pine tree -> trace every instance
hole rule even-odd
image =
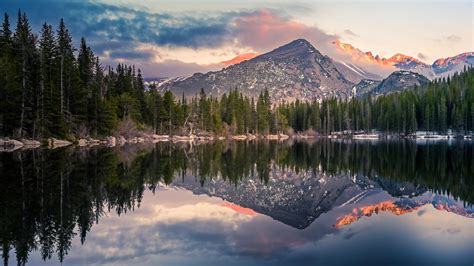
[[[14,103],[12,97],[14,94],[15,89],[13,88],[14,70],[14,65],[11,63],[13,55],[12,46],[12,34],[10,27],[9,16],[5,12],[0,35],[0,136],[9,135],[12,133],[12,128],[15,114],[12,112]]]
[[[54,75],[56,71],[54,64],[57,54],[54,32],[53,31],[52,26],[44,23],[41,32],[41,38],[39,42],[40,62],[40,91],[39,95],[40,101],[39,110],[40,118],[39,131],[42,136],[52,135],[53,123],[52,117],[50,116],[54,111],[54,107],[52,106],[54,97],[53,94],[55,94],[57,89],[54,79]]]
[[[63,136],[67,133],[71,120],[71,114],[69,110],[69,98],[71,94],[71,82],[74,76],[73,70],[74,64],[74,57],[73,52],[72,39],[66,27],[63,19],[61,19],[58,27],[57,36],[57,47],[58,53],[56,61],[56,67],[59,71],[57,80],[59,91],[59,96],[54,99],[53,105],[57,110],[54,111],[55,120],[53,124],[57,125],[54,131],[58,136]]]
[[[18,82],[20,85],[20,98],[17,112],[17,116],[19,120],[17,124],[18,128],[16,134],[21,137],[27,134],[35,135],[35,114],[34,114],[36,106],[35,93],[35,66],[37,58],[36,49],[36,40],[31,30],[26,14],[23,14],[19,11],[16,31],[14,35],[14,49],[15,57],[17,60],[16,64],[18,76]],[[31,129],[30,133],[27,129]]]
[[[163,106],[164,112],[162,115],[162,119],[167,128],[166,130],[170,133],[173,129],[173,116],[175,108],[175,102],[174,97],[170,91],[166,91],[163,97]]]

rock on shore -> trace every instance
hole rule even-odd
[[[24,146],[37,147],[41,146],[41,142],[36,140],[26,139],[21,139],[21,143],[22,142]]]
[[[0,151],[14,151],[19,149],[23,147],[24,145],[23,143],[17,140],[6,138],[4,139],[0,139]]]
[[[72,143],[68,141],[64,140],[61,140],[53,138],[49,138],[47,142],[49,148],[56,148],[68,146],[73,144]]]
[[[106,138],[108,148],[109,147],[115,147],[116,145],[116,138],[112,136],[110,136]]]

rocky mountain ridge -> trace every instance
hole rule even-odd
[[[344,76],[331,58],[323,55],[307,41],[303,39],[297,39],[270,52],[214,72],[202,73],[197,73],[188,78],[163,83],[158,89],[163,90],[169,90],[176,95],[184,94],[189,97],[195,96],[202,87],[206,93],[215,97],[219,97],[230,90],[236,88],[246,95],[256,97],[264,90],[268,89],[273,101],[293,101],[297,99],[305,99],[335,97],[343,98],[349,96],[353,83]]]
[[[330,175],[317,171],[304,171],[298,172],[291,170],[284,170],[273,166],[267,184],[261,185],[263,181],[256,177],[251,177],[241,180],[237,186],[221,178],[211,179],[202,184],[193,177],[187,177],[181,180],[173,182],[172,186],[188,190],[198,195],[207,195],[221,198],[229,202],[265,215],[298,229],[304,229],[320,216],[338,207],[357,202],[366,196],[383,189],[390,194],[410,197],[423,194],[427,189],[414,186],[408,183],[397,183],[387,180],[378,179],[372,180],[365,176],[344,174]]]
[[[451,57],[437,59],[430,65],[420,60],[410,56],[398,53],[389,58],[384,58],[373,54],[371,51],[365,52],[347,43],[343,43],[337,40],[332,43],[337,47],[337,49],[344,54],[350,55],[353,61],[378,65],[381,67],[393,67],[400,70],[405,70],[415,72],[425,76],[430,79],[438,78],[452,75],[456,72],[461,72],[465,66],[469,66],[474,65],[474,52],[467,52]]]
[[[263,91],[267,88],[273,102],[290,102],[300,99],[308,100],[330,98],[347,98],[354,95],[361,96],[371,93],[376,95],[398,91],[426,84],[433,78],[448,75],[457,71],[462,71],[465,66],[474,64],[474,53],[466,53],[450,58],[436,60],[433,65],[428,65],[415,58],[401,54],[397,54],[389,58],[382,58],[369,52],[363,52],[349,44],[334,42],[344,52],[350,54],[353,58],[367,62],[374,62],[379,65],[399,69],[382,80],[381,76],[368,72],[358,65],[334,60],[322,54],[312,45],[304,39],[298,39],[266,53],[256,56],[252,54],[248,60],[237,60],[235,64],[231,64],[222,70],[205,73],[197,73],[189,77],[181,77],[159,81],[157,88],[162,91],[169,90],[179,97],[184,94],[188,98],[196,96],[202,88],[208,95],[219,97],[233,89],[237,89],[244,95],[256,98]]]
[[[353,94],[358,97],[363,96],[370,94],[375,96],[377,95],[398,92],[428,84],[430,81],[424,76],[420,74],[414,72],[408,71],[396,71],[383,80],[382,81],[372,80],[367,79],[363,80],[353,87]]]

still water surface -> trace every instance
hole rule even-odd
[[[357,142],[319,140],[312,142],[268,142],[248,143],[240,142],[191,145],[164,143],[118,147],[73,148],[0,153],[0,231],[1,251],[5,264],[64,265],[367,265],[474,265],[474,146],[472,142],[441,142],[417,144],[409,141]]]

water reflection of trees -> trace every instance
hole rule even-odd
[[[16,260],[21,264],[26,262],[31,251],[38,249],[44,259],[49,259],[55,254],[61,262],[70,249],[72,240],[77,234],[83,243],[92,226],[105,212],[112,211],[122,214],[139,206],[145,189],[155,190],[160,183],[170,184],[174,180],[186,176],[194,176],[203,186],[209,179],[222,178],[236,185],[244,178],[257,176],[266,183],[273,166],[295,171],[323,171],[329,174],[350,173],[413,183],[440,193],[447,193],[470,204],[474,203],[474,146],[463,142],[452,145],[443,142],[430,145],[417,145],[411,142],[385,142],[376,144],[364,142],[350,143],[324,140],[311,144],[300,142],[293,143],[261,142],[254,144],[239,142],[226,143],[218,142],[210,144],[190,146],[178,146],[168,143],[159,143],[155,147],[110,149],[103,148],[81,149],[34,150],[18,153],[0,153],[0,162],[0,237],[4,261],[8,261],[11,249],[16,251]]]

